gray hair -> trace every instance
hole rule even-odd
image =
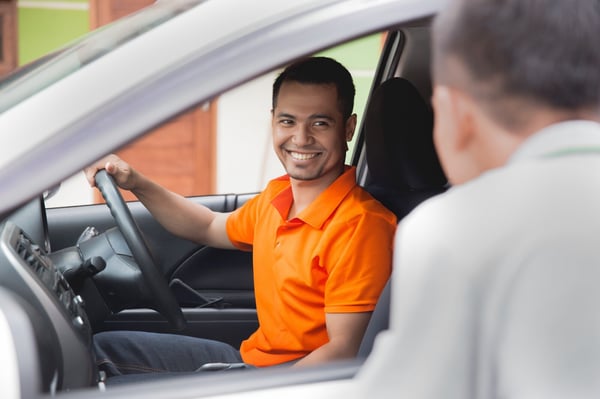
[[[515,104],[526,104],[568,111],[600,110],[600,18],[600,0],[451,0],[448,7],[435,19],[433,39],[433,76],[436,83],[456,86],[470,93],[487,107],[497,122],[509,126],[526,117],[525,110]]]

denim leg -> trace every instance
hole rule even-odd
[[[127,374],[166,372],[190,372],[195,370],[206,363],[220,362],[229,363],[242,362],[239,351],[228,344],[216,341],[180,335],[144,332],[138,331],[109,331],[95,334],[93,338],[94,355],[99,369],[105,371],[108,376]]]

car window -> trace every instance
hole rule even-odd
[[[269,180],[285,173],[272,149],[271,138],[271,100],[272,84],[280,70],[275,70],[222,94],[212,102],[202,104],[195,109],[166,122],[147,135],[119,151],[119,155],[132,164],[140,171],[172,190],[186,196],[231,193],[250,193],[260,191]],[[355,111],[360,125],[383,43],[383,34],[378,33],[323,51],[317,54],[337,59],[350,70],[356,86]],[[63,183],[55,195],[46,201],[48,207],[55,207],[90,204],[102,201],[99,194],[88,186],[82,173],[78,173]],[[350,164],[358,134],[354,135],[346,160]],[[134,200],[130,193],[124,193],[126,200]]]

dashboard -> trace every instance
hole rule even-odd
[[[29,202],[0,223],[0,285],[14,292],[26,302],[26,308],[32,322],[40,361],[43,391],[51,393],[62,390],[89,386],[97,382],[97,372],[93,360],[91,348],[91,328],[82,298],[74,292],[67,281],[49,256],[48,228],[43,198],[39,197]]]
[[[41,195],[36,197],[13,213],[7,219],[11,221],[22,229],[32,241],[41,247],[47,253],[51,251],[48,230],[48,224],[47,220],[44,199]]]

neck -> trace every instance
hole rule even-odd
[[[487,133],[493,131],[497,134],[485,134],[485,143],[481,144],[484,151],[479,151],[480,157],[480,163],[487,169],[498,167],[504,165],[521,144],[528,138],[546,127],[556,123],[572,120],[588,120],[600,122],[600,118],[596,112],[589,112],[585,110],[575,111],[563,111],[552,109],[542,109],[532,113],[528,119],[528,123],[517,129],[502,128],[497,125],[493,126],[489,125],[483,130]]]
[[[301,180],[290,178],[290,182],[293,196],[293,202],[288,215],[288,219],[295,217],[307,207],[340,176],[344,173],[345,168],[343,167],[340,173],[326,179],[325,178],[310,180]]]

